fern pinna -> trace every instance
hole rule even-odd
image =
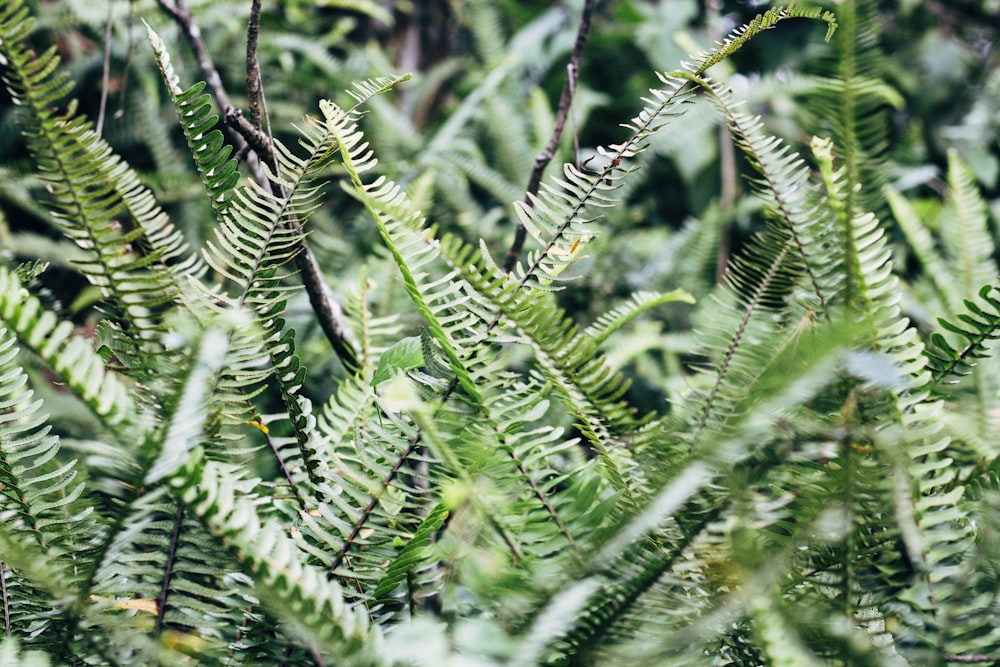
[[[1000,469],[984,436],[985,399],[973,412],[976,429],[945,413],[944,401],[992,387],[974,363],[990,363],[1000,307],[993,289],[983,202],[953,155],[943,250],[899,194],[887,195],[894,215],[930,273],[951,260],[961,261],[960,291],[944,275],[933,285],[941,331],[921,337],[938,319],[910,326],[884,225],[867,207],[884,190],[864,176],[880,127],[880,103],[858,99],[879,88],[865,62],[846,63],[823,87],[827,107],[842,97],[831,139],[815,139],[806,158],[774,136],[709,69],[785,19],[812,18],[837,28],[833,13],[798,6],[769,9],[681,71],[662,74],[620,140],[580,166],[568,165],[512,211],[537,245],[508,273],[499,267],[487,242],[473,243],[428,223],[364,136],[362,108],[407,77],[378,78],[356,84],[349,106],[326,100],[300,124],[297,147],[273,141],[265,182],[244,180],[202,82],[183,88],[162,39],[149,27],[150,41],[214,226],[199,253],[192,250],[138,178],[63,98],[70,89],[53,50],[37,55],[25,46],[30,12],[15,0],[0,9],[0,68],[48,192],[42,197],[62,234],[82,250],[80,271],[102,294],[101,322],[90,340],[36,288],[44,265],[0,266],[0,588],[7,634],[0,655],[29,664],[43,654],[67,664],[582,664],[942,664],[974,661],[998,650],[993,567]],[[764,224],[732,260],[720,285],[692,316],[699,333],[679,401],[646,414],[630,405],[628,377],[608,361],[607,348],[628,324],[666,303],[694,303],[686,291],[639,291],[584,327],[560,301],[599,244],[602,212],[617,205],[655,137],[668,136],[696,100],[717,110],[747,165]],[[311,394],[307,334],[296,331],[292,269],[332,176],[363,210],[386,251],[372,256],[345,308],[360,346],[329,397]],[[37,369],[42,368],[94,418],[90,441],[77,441],[51,429]],[[863,60],[871,51],[850,46],[870,37],[852,18],[839,45]],[[379,287],[367,275],[389,275],[404,288]],[[977,382],[949,383],[970,370]]]

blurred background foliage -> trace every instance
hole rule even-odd
[[[522,198],[534,157],[550,134],[582,3],[523,0],[286,0],[265,2],[258,54],[273,135],[288,144],[296,141],[295,125],[324,98],[342,99],[354,80],[411,71],[414,78],[397,92],[374,100],[362,124],[386,174],[404,184],[436,225],[485,242],[500,257],[511,240],[515,221],[511,202]],[[884,104],[872,112],[884,115],[887,131],[875,147],[872,176],[901,193],[932,231],[947,213],[942,204],[949,151],[964,159],[990,206],[996,236],[1000,166],[1000,71],[996,46],[1000,22],[1000,0],[900,0],[860,3],[870,17]],[[640,172],[628,182],[622,205],[609,211],[576,287],[563,293],[564,302],[584,325],[635,290],[684,288],[700,299],[712,290],[732,253],[764,224],[757,200],[747,196],[746,172],[710,104],[696,100],[699,107],[641,157]],[[35,0],[37,45],[55,44],[77,85],[74,95],[118,152],[141,173],[176,223],[200,246],[212,219],[146,40],[145,20],[167,40],[184,87],[205,78],[171,18],[155,0]],[[564,161],[587,165],[597,146],[621,140],[619,124],[637,112],[656,71],[671,70],[765,8],[754,0],[603,0],[598,2],[569,124],[549,175]],[[755,40],[717,71],[772,130],[801,151],[813,134],[829,134],[815,114],[837,45],[823,43],[820,25],[789,20],[771,34]],[[44,278],[52,300],[84,327],[93,326],[95,294],[73,268],[74,249],[59,239],[38,199],[45,196],[31,172],[9,100],[0,99],[0,241],[8,263],[39,258],[52,264]],[[311,241],[335,292],[345,303],[377,292],[376,314],[407,308],[402,289],[367,290],[368,281],[391,285],[394,268],[382,258],[376,230],[355,201],[335,187],[342,174],[330,173],[329,201],[312,222]],[[620,334],[610,360],[635,376],[631,399],[640,408],[658,405],[683,389],[682,360],[692,346],[692,308],[679,305]],[[246,107],[245,48],[249,0],[189,0],[188,4],[235,105]],[[302,336],[300,350],[315,382],[342,371],[312,322],[304,296],[290,304],[289,320]],[[900,232],[894,230],[900,276],[918,292],[923,277]],[[918,323],[934,316],[914,298],[910,314]],[[893,215],[882,199],[870,203],[881,217]],[[87,431],[67,413],[66,433]]]

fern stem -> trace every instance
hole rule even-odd
[[[7,568],[4,562],[0,559],[0,595],[2,595],[2,599],[4,623],[4,630],[5,634],[8,638],[12,637],[12,623],[10,615],[10,605],[7,586]]]
[[[408,446],[396,460],[387,474],[383,477],[379,491],[373,494],[371,498],[352,527],[351,531],[327,568],[328,578],[332,578],[333,574],[345,559],[350,548],[355,542],[377,506],[383,494],[395,478],[399,475],[403,465],[416,450],[420,441],[419,431],[412,439]]]
[[[531,196],[538,194],[544,171],[554,156],[572,106],[584,48],[588,37],[596,0],[586,0],[582,12],[575,41],[567,68],[567,77],[563,87],[552,133],[544,149],[536,155],[526,191],[524,204],[531,205]],[[514,240],[509,249],[503,265],[503,272],[509,272],[516,263],[525,243],[527,230],[523,222],[518,221]]]
[[[178,502],[173,524],[165,565],[164,575],[159,596],[157,602],[157,609],[153,632],[157,635],[161,634],[166,611],[166,605],[174,570],[174,565],[179,544],[180,530],[184,520],[185,506],[182,502]]]
[[[717,395],[723,385],[723,381],[732,360],[741,343],[746,329],[753,314],[757,312],[759,306],[768,288],[778,272],[789,249],[787,244],[776,257],[745,308],[743,317],[734,335],[724,358],[717,372],[716,377],[699,420],[698,426],[693,436],[693,442],[696,442],[706,426],[711,413]]]

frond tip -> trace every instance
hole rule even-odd
[[[932,372],[934,383],[940,383],[956,376],[967,375],[979,360],[993,354],[989,343],[1000,338],[1000,288],[992,284],[983,286],[979,291],[977,300],[964,300],[966,312],[957,314],[954,320],[939,318],[938,322],[944,330],[965,341],[960,350],[942,332],[936,332],[931,335],[931,343],[926,352]]]

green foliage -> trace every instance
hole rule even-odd
[[[36,54],[30,7],[12,0],[0,6],[0,71],[30,157],[40,203],[92,292],[97,309],[69,310],[47,286],[48,264],[0,257],[0,596],[6,633],[0,659],[5,664],[562,665],[880,665],[988,662],[1000,656],[996,577],[1000,468],[994,433],[999,394],[993,345],[1000,333],[1000,305],[987,200],[957,151],[948,152],[945,200],[920,201],[887,184],[890,142],[886,107],[903,103],[884,78],[873,2],[839,2],[834,10],[777,6],[748,21],[680,71],[660,72],[619,135],[576,156],[525,199],[520,188],[554,116],[543,90],[515,86],[530,62],[559,63],[560,9],[532,11],[509,43],[496,5],[475,1],[462,8],[476,57],[490,65],[459,80],[465,96],[436,121],[426,119],[443,79],[372,76],[315,103],[290,131],[284,117],[300,92],[280,81],[269,92],[273,129],[256,128],[273,152],[255,178],[228,143],[205,82],[183,87],[166,39],[145,28],[162,80],[153,88],[179,121],[178,142],[144,125],[156,173],[147,179],[118,156],[72,100],[56,47]],[[824,129],[804,153],[747,104],[728,66],[761,41],[778,40],[797,17],[819,21],[837,41],[824,62],[793,85],[818,97],[803,121]],[[677,230],[630,228],[655,197],[646,181],[677,148],[692,147],[720,120],[733,174],[745,170],[751,196],[726,195]],[[323,261],[359,346],[353,363],[334,364],[290,268],[309,240]],[[499,268],[501,231],[517,219],[535,243],[509,273]],[[348,2],[330,32],[340,39],[362,20],[392,21],[383,4]],[[331,72],[331,54],[300,44],[285,54]],[[753,221],[743,242],[716,254],[740,216]],[[773,100],[779,94],[759,79],[746,94]],[[190,153],[189,173],[168,164],[173,153]],[[583,110],[598,97],[582,83],[576,99]],[[693,177],[702,159],[692,153],[679,178]],[[654,280],[645,258],[663,252]],[[71,423],[63,405],[87,416]]]

